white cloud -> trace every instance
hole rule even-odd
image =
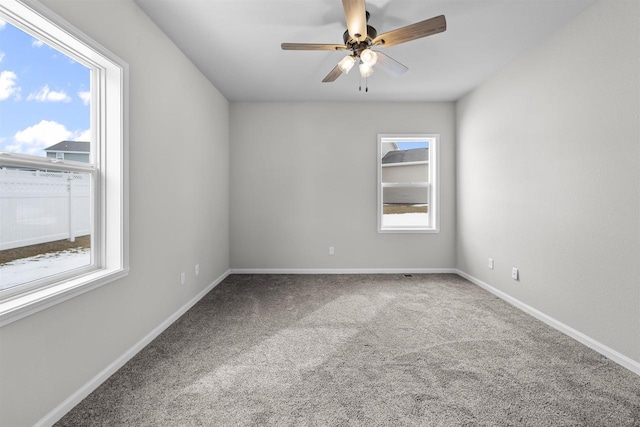
[[[77,93],[77,94],[82,101],[85,106],[89,104],[91,100],[91,96],[90,91],[81,91]]]
[[[70,102],[71,98],[63,91],[51,91],[47,85],[46,85],[37,92],[32,93],[27,97],[27,101],[34,100],[40,102]]]
[[[62,124],[52,121],[43,120],[38,123],[23,130],[16,132],[13,138],[13,142],[6,146],[7,151],[17,153],[37,155],[44,155],[42,150],[47,147],[65,140],[83,140],[88,141],[88,139],[81,139],[89,136],[89,130],[84,130],[70,131]]]
[[[20,88],[16,84],[17,77],[15,73],[11,71],[6,70],[1,72],[0,73],[0,101],[8,99],[12,94],[18,94]]]
[[[0,62],[2,61],[5,55],[5,53],[1,52],[0,53]]]
[[[92,130],[89,129],[82,131],[77,131],[72,139],[72,140],[77,141],[90,141],[91,135],[91,131]]]
[[[43,46],[44,43],[40,40],[34,38],[32,42],[32,47],[34,47],[38,48],[42,46]]]
[[[5,28],[6,22],[0,19],[0,30],[1,30]]]

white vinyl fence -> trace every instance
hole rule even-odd
[[[74,241],[76,237],[89,234],[91,225],[90,185],[90,175],[83,173],[28,171],[3,168],[0,172],[0,250],[2,250],[65,239]]]

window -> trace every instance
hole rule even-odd
[[[378,139],[378,155],[377,159],[378,171],[378,231],[402,233],[413,232],[439,232],[438,214],[438,183],[437,176],[439,134],[403,135],[387,135],[379,134]]]
[[[128,271],[128,231],[126,155],[127,145],[127,64],[33,0],[3,0],[0,6],[0,110],[3,120],[0,124],[0,282],[0,326],[126,275]]]

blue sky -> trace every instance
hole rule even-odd
[[[90,109],[88,100],[90,88],[90,70],[74,60],[41,42],[10,24],[0,20],[0,151],[6,151],[44,156],[44,148],[64,140],[88,140],[88,133],[90,126]]]
[[[401,150],[413,149],[422,148],[428,148],[429,143],[427,141],[423,142],[420,142],[412,141],[410,142],[397,142],[398,149]]]

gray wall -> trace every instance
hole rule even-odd
[[[29,426],[43,417],[229,269],[228,198],[228,138],[229,104],[219,93],[132,1],[48,1],[46,5],[129,63],[130,71],[130,276],[109,284],[8,325],[0,329],[0,426]],[[187,272],[187,285],[179,286],[180,271]],[[200,276],[194,277],[194,263],[200,263]]]
[[[607,1],[598,3],[539,46],[503,69],[457,103],[457,208],[457,262],[460,269],[636,361],[640,361],[640,77],[639,32],[640,2]],[[509,278],[512,266],[520,268],[521,280],[517,282]],[[495,271],[487,268],[488,257],[495,258]]]
[[[231,103],[231,264],[233,268],[271,269],[410,268],[451,268],[455,266],[455,236],[454,103]],[[439,234],[380,234],[376,232],[377,133],[440,133],[440,161],[441,217]],[[329,246],[335,246],[335,256],[328,255]]]

